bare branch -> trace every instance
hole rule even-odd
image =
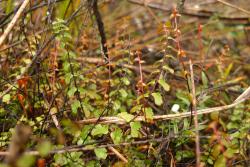
[[[234,102],[235,103],[239,102],[239,101],[248,99],[250,96],[250,87],[249,87],[239,96],[238,97]]]
[[[219,2],[230,7],[238,10],[246,14],[250,15],[250,12],[245,9],[242,8],[227,2],[223,0],[216,0]]]
[[[114,116],[112,117],[105,117],[95,118],[77,121],[76,123],[81,124],[92,124],[97,122],[101,124],[126,124],[126,121],[123,119],[119,117]],[[247,98],[244,98],[240,100],[228,105],[210,108],[205,109],[197,110],[197,115],[201,115],[208,114],[213,112],[217,112],[233,108],[243,102],[247,100]],[[189,112],[186,112],[182,113],[175,114],[161,115],[157,115],[153,116],[153,120],[155,121],[170,120],[183,118],[192,116],[191,115],[191,113]],[[146,121],[144,116],[138,116],[132,121],[144,122]],[[195,114],[193,113],[192,113],[193,116]]]
[[[197,106],[196,93],[195,87],[194,74],[192,61],[191,60],[189,61],[190,69],[191,82],[192,94],[192,111],[194,114],[194,121],[196,134],[195,138],[196,150],[196,166],[199,167],[200,165],[200,149],[199,132],[198,119],[197,112],[197,108],[196,110]]]
[[[184,7],[181,14],[192,17],[196,17],[202,19],[209,19],[214,13],[210,11],[203,12],[199,11],[196,10],[198,9],[186,8]],[[144,1],[142,0],[128,0],[129,2],[140,5],[144,6],[146,5],[151,8],[160,10],[164,11],[171,12],[172,8],[169,6],[164,5],[161,3],[149,2],[151,3],[144,3]],[[223,21],[227,22],[231,24],[248,24],[249,22],[249,18],[247,17],[236,17],[222,16],[218,16],[219,19]]]
[[[146,144],[152,142],[158,142],[156,143],[162,142],[168,140],[169,140],[178,136],[179,135],[173,135],[175,136],[171,136],[163,138],[162,137],[158,138],[143,140],[136,141],[132,142],[126,142],[118,144],[109,144],[101,145],[93,147],[89,147],[88,144],[84,145],[76,146],[71,146],[65,147],[61,149],[58,149],[50,151],[49,154],[61,154],[69,152],[86,151],[94,150],[96,148],[106,148],[113,147],[126,146],[135,145]],[[25,153],[29,155],[39,155],[39,152],[37,151],[26,151]],[[7,151],[1,151],[0,154],[0,156],[7,156],[11,153]],[[191,137],[190,135],[189,137]]]
[[[122,154],[117,151],[114,147],[111,146],[107,148],[114,153],[117,157],[123,161],[123,162],[128,163],[128,161]]]
[[[105,61],[106,63],[109,58],[108,52],[107,41],[105,32],[104,25],[101,15],[98,8],[98,0],[88,0],[90,5],[91,5],[91,7],[93,11],[93,13],[95,17],[98,29],[101,39],[101,43],[104,56]]]
[[[5,162],[11,166],[16,166],[17,161],[23,154],[26,148],[26,144],[27,144],[30,137],[32,133],[32,131],[31,127],[26,125],[20,124],[18,124],[15,129],[15,132],[12,137],[11,142],[9,146],[8,153],[8,155],[5,160],[7,161]]]
[[[23,12],[27,5],[28,5],[29,1],[30,0],[24,0],[21,6],[17,12],[16,14],[8,25],[6,29],[2,35],[1,34],[0,41],[0,46],[1,46],[8,35],[16,23],[18,19]]]

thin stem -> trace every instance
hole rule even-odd
[[[101,15],[98,8],[98,0],[89,0],[89,2],[92,8],[94,16],[95,16],[96,21],[98,29],[101,39],[101,43],[104,56],[104,61],[107,62],[108,62],[109,56],[108,57],[108,52],[107,41],[104,27],[104,23],[103,23]]]
[[[192,110],[194,114],[194,120],[196,136],[195,136],[196,152],[196,166],[199,167],[200,165],[200,146],[199,135],[199,131],[197,111],[197,106],[196,93],[195,89],[194,76],[193,65],[191,60],[191,58],[189,62],[190,66],[191,81],[192,93]]]
[[[219,2],[230,7],[238,10],[246,14],[250,15],[250,12],[247,10],[232,4],[227,2],[223,0],[216,0]]]

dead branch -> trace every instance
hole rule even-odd
[[[16,167],[17,165],[16,163],[19,158],[24,153],[26,146],[27,143],[31,135],[32,131],[31,127],[26,125],[20,124],[16,126],[15,131],[15,132],[12,137],[11,142],[9,146],[8,154],[5,160],[7,164],[11,166],[12,167]]]
[[[120,153],[112,146],[108,147],[108,149],[114,153],[117,157],[123,161],[123,162],[128,163],[128,160]]]
[[[209,19],[214,13],[210,11],[202,12],[196,9],[189,8],[185,8],[185,6],[184,6],[181,14],[192,17],[196,17],[202,19]],[[158,3],[152,2],[144,3],[144,1],[142,0],[128,0],[128,2],[129,2],[140,5],[145,6],[145,5],[151,8],[160,10],[168,12],[171,12],[173,7],[164,5],[162,3]],[[234,17],[222,16],[218,16],[219,19],[225,22],[227,22],[231,24],[249,24],[249,18],[247,17]]]
[[[230,7],[238,10],[246,14],[250,15],[250,12],[242,8],[227,2],[223,0],[216,0],[219,2]]]
[[[189,63],[190,67],[190,74],[192,95],[192,111],[194,115],[194,122],[196,135],[195,136],[196,153],[196,166],[199,167],[200,165],[200,148],[199,131],[198,119],[197,112],[197,105],[196,92],[195,87],[194,74],[192,61],[190,59]]]
[[[250,87],[249,87],[239,96],[238,97],[234,102],[235,103],[236,103],[242,100],[247,99],[250,97]]]
[[[18,19],[23,12],[27,5],[28,5],[29,1],[30,0],[24,0],[22,4],[16,14],[8,25],[6,29],[2,35],[1,34],[0,41],[0,46],[1,46],[8,35],[16,23]]]
[[[104,57],[106,63],[109,57],[108,54],[107,41],[104,27],[104,23],[103,23],[101,15],[98,8],[98,0],[88,0],[90,5],[91,5],[92,10],[95,17],[98,29],[101,39],[101,43],[104,56]]]
[[[195,136],[191,135],[184,135],[172,134],[167,137],[150,138],[148,139],[139,140],[131,142],[125,142],[118,144],[109,144],[97,145],[93,147],[89,146],[92,144],[86,144],[73,146],[69,146],[59,149],[52,150],[47,154],[62,154],[71,152],[84,151],[89,151],[93,150],[97,148],[101,148],[118,147],[122,147],[136,145],[141,145],[150,143],[154,142],[155,143],[162,143],[168,141],[169,141],[172,139],[181,137],[192,138]],[[41,154],[37,151],[26,151],[25,154],[28,155],[32,155],[36,156]],[[8,151],[0,151],[0,156],[7,156],[11,153]],[[210,136],[200,136],[200,138],[204,138],[208,139],[212,137]],[[223,138],[223,136],[220,137]]]
[[[101,124],[126,124],[127,122],[122,118],[116,116],[112,116],[110,117],[106,117],[94,118],[77,121],[76,123],[81,124],[93,124],[97,122]],[[216,107],[198,110],[196,111],[197,113],[197,115],[201,115],[208,114],[213,112],[217,112],[233,108],[241,103],[245,102],[249,97],[250,96],[245,96],[231,104],[223,106]],[[153,116],[153,121],[157,121],[170,120],[183,118],[191,116],[191,112],[185,112],[183,113],[172,114],[164,115],[157,115]],[[147,121],[144,116],[137,116],[133,121],[143,122]],[[245,91],[249,91],[248,94],[249,92],[250,88],[249,88]],[[195,114],[193,113],[192,113],[193,116]],[[240,94],[239,98],[241,96]],[[245,93],[244,91],[243,94]]]
[[[71,152],[84,151],[88,151],[93,150],[97,148],[104,148],[115,147],[128,146],[135,145],[146,144],[152,142],[158,142],[156,143],[162,142],[168,140],[172,139],[170,138],[175,138],[179,135],[174,135],[176,136],[171,136],[163,138],[162,137],[158,138],[143,140],[136,141],[132,142],[125,142],[118,144],[109,144],[101,145],[93,147],[89,147],[91,146],[89,144],[85,145],[76,146],[71,146],[65,147],[61,149],[56,149],[49,152],[49,154],[61,154]],[[32,155],[39,155],[39,152],[37,151],[26,151],[25,154]],[[0,156],[7,156],[11,153],[8,151],[2,151],[1,153],[0,151]],[[188,136],[191,137],[193,136]]]

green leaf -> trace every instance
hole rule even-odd
[[[168,28],[171,28],[172,26],[171,20],[170,22],[169,20],[165,22],[165,26]]]
[[[56,165],[65,166],[69,166],[80,167],[83,165],[79,165],[83,163],[82,159],[80,157],[82,154],[82,152],[70,152],[72,153],[59,154],[55,154],[54,157]]]
[[[14,2],[13,0],[7,0],[6,4],[7,3],[5,12],[7,13],[5,14],[9,14],[13,9],[14,5],[13,1]]]
[[[91,128],[91,126],[89,125],[85,125],[81,131],[81,132],[80,136],[82,140],[86,140],[85,142],[87,142],[89,140],[90,140],[91,137],[88,135]],[[83,142],[82,144],[84,144]],[[86,139],[87,137],[87,140]]]
[[[87,96],[91,98],[89,99],[94,99],[98,100],[102,99],[100,98],[102,97],[95,92],[97,91],[90,90],[86,91]]]
[[[123,119],[127,121],[125,122],[127,122],[131,121],[134,117],[134,116],[126,112],[122,112],[118,114],[118,118],[119,117]]]
[[[208,158],[207,161],[210,165],[213,165],[213,160],[210,158]]]
[[[35,161],[35,157],[31,155],[24,155],[20,157],[17,161],[17,166],[20,167],[30,167],[34,165]]]
[[[233,66],[233,63],[230,63],[226,70],[225,69],[224,75],[224,79],[226,79],[229,75]]]
[[[224,155],[228,158],[231,158],[235,155],[233,154],[239,153],[239,150],[236,148],[237,149],[229,148],[225,151]]]
[[[94,149],[94,151],[98,159],[106,159],[107,157],[107,150],[104,148],[98,148]]]
[[[163,68],[164,70],[170,72],[172,75],[174,72],[174,70],[167,65],[164,65]]]
[[[82,167],[84,164],[83,160],[80,158],[83,153],[81,152],[72,152],[69,154],[67,154],[67,161],[68,159],[67,165],[70,166],[78,167]]]
[[[201,75],[203,86],[207,88],[208,87],[208,83],[209,83],[208,79],[205,73],[202,71]]]
[[[71,104],[71,107],[72,111],[75,115],[76,114],[79,107],[81,106],[80,101],[76,100]]]
[[[137,105],[133,107],[132,107],[130,111],[130,113],[134,113],[139,111],[140,113],[142,106],[143,105]]]
[[[182,101],[182,102],[188,106],[190,105],[190,100],[187,94],[181,91],[179,91],[176,93],[176,97]]]
[[[120,143],[123,136],[122,131],[120,128],[116,128],[113,132],[112,131],[110,135],[114,143],[115,144],[119,144]]]
[[[108,127],[109,129],[108,125],[103,125],[99,124],[97,125],[96,125],[94,129],[93,129],[91,133],[93,137],[94,136],[99,135],[108,134]]]
[[[165,91],[169,91],[170,90],[170,86],[164,81],[166,80],[160,79],[159,78],[158,82],[164,89]]]
[[[94,110],[93,109],[93,108],[90,104],[90,103],[85,101],[83,102],[82,103],[83,109],[85,117],[88,118],[90,117],[91,113],[90,111]]]
[[[113,108],[115,111],[119,110],[121,106],[121,102],[119,100],[115,100],[114,102],[113,100]]]
[[[153,79],[151,81],[146,84],[149,86],[154,86],[156,81]]]
[[[100,163],[98,162],[100,161],[96,161],[92,160],[88,162],[87,161],[86,167],[101,167]]]
[[[214,167],[226,167],[226,157],[225,159],[224,155],[220,155],[219,157],[215,162]]]
[[[124,84],[128,86],[130,83],[129,79],[126,77],[124,77],[121,79]]]
[[[134,137],[139,137],[140,132],[139,131],[141,127],[141,123],[139,122],[132,122],[130,123],[131,131],[131,136]]]
[[[55,114],[58,112],[56,107],[52,107],[50,110],[50,113],[54,115]],[[38,116],[37,118],[39,118]],[[42,119],[41,117],[40,119]]]
[[[71,152],[70,155],[70,157],[74,158],[72,159],[74,160],[79,159],[82,154],[82,152]]]
[[[97,85],[95,84],[91,84],[87,87],[91,90],[92,90],[96,91],[97,87]]]
[[[72,77],[73,77],[71,73],[67,73],[65,76],[65,83],[68,84],[70,83]]]
[[[163,102],[161,94],[158,92],[156,93],[152,93],[152,95],[154,99],[155,104],[159,106],[163,104]]]
[[[182,150],[184,151],[180,150],[178,152],[177,150],[176,156],[175,156],[177,160],[177,161],[181,161],[183,159],[187,158],[191,158],[195,156],[194,152],[187,150]]]
[[[43,157],[47,156],[52,147],[51,143],[48,141],[44,141],[46,142],[43,142],[39,144],[37,149],[40,155]]]
[[[32,62],[31,59],[23,59],[24,63],[26,64],[30,64]]]
[[[6,111],[2,108],[0,108],[0,117],[6,114]],[[1,138],[1,137],[0,136],[0,138]],[[0,141],[0,143],[1,143],[1,142]]]
[[[154,114],[152,108],[148,107],[144,109],[146,110],[145,111],[146,119],[153,120],[153,116]]]
[[[70,57],[70,58],[75,59],[77,56],[75,52],[69,51],[68,53]],[[68,33],[71,37],[70,33],[66,32],[67,35]],[[65,34],[64,33],[64,35],[65,35]]]
[[[71,97],[74,95],[77,90],[77,88],[75,87],[71,87],[73,88],[70,88],[68,92],[68,96]]]
[[[120,89],[119,92],[123,98],[125,98],[129,95],[128,94],[124,89]]]
[[[62,154],[56,154],[54,155],[55,163],[62,166],[67,164],[67,158]]]
[[[72,65],[68,62],[66,60],[63,64],[63,68],[64,72],[66,72],[70,71],[70,66]]]
[[[9,103],[10,99],[10,94],[7,94],[3,96],[2,101],[6,103]]]

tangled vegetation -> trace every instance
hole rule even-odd
[[[250,3],[242,0],[229,2],[222,0],[209,1],[199,0],[192,1],[178,0],[73,0],[35,1],[31,0],[17,1],[7,0],[1,1],[0,20],[1,33],[0,40],[0,154],[1,166],[26,167],[32,166],[81,167],[111,166],[115,167],[136,166],[140,167],[149,166],[211,166],[222,167],[231,166],[246,167],[250,165],[250,105],[249,100],[250,86],[250,29],[249,24],[250,12]]]

